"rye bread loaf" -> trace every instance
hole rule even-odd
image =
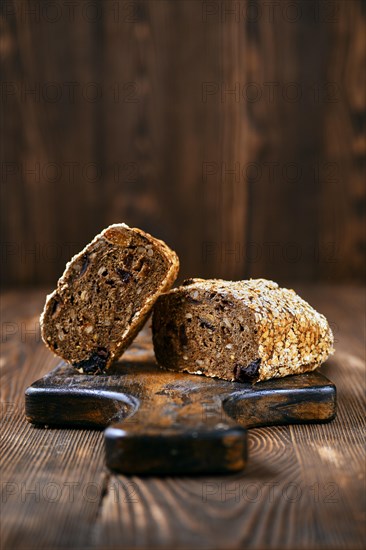
[[[56,354],[79,369],[80,372],[93,373],[104,372],[111,364],[128,346],[145,322],[159,294],[170,289],[176,278],[179,267],[178,257],[164,242],[155,238],[139,229],[131,228],[124,224],[117,224],[109,226],[68,263],[55,291],[47,297],[46,303],[40,320],[42,337],[47,346]]]
[[[182,285],[159,297],[155,305],[153,315],[153,338],[155,354],[159,365],[168,369],[221,378],[230,381],[255,382],[313,370],[320,366],[333,351],[333,335],[325,317],[316,311],[292,290],[281,288],[274,282],[263,279],[233,282],[221,280],[190,279]]]

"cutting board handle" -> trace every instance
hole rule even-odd
[[[220,473],[235,472],[244,468],[247,460],[247,430],[227,416],[220,403],[198,402],[178,406],[174,401],[161,401],[159,408],[156,403],[143,403],[135,414],[121,423],[110,426],[105,430],[106,460],[108,468],[128,474],[171,474]]]

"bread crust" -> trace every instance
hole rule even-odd
[[[155,305],[153,317],[153,338],[155,352],[159,365],[165,368],[231,380],[255,382],[315,370],[333,353],[333,334],[326,319],[291,289],[281,288],[275,282],[263,279],[253,279],[237,282],[218,280],[191,279],[185,284],[161,296]],[[179,333],[185,335],[183,342],[179,337]]]
[[[178,274],[179,262],[177,255],[164,242],[137,228],[131,228],[124,223],[111,225],[105,229],[68,262],[55,290],[48,295],[40,320],[42,339],[53,352],[83,371],[92,373],[105,372],[115,359],[119,357],[135,337],[146,321],[158,296],[171,288]],[[100,312],[93,312],[94,303],[97,298],[96,293],[101,289],[93,281],[100,276],[97,268],[102,269],[97,262],[113,264],[112,253],[119,253],[134,240],[143,245],[134,247],[149,266],[149,275],[138,274],[134,276],[124,269],[124,264],[115,265],[116,271],[107,282],[117,287],[117,291],[123,293],[124,287],[120,279],[128,284],[130,295],[136,278],[143,284],[148,276],[150,289],[144,297],[142,290],[139,296],[135,296],[141,303],[141,307],[133,313],[131,320],[125,322],[121,332],[109,341],[100,341],[101,321],[103,324],[103,315],[115,315],[113,299],[106,300],[105,308]],[[62,303],[62,308],[77,320],[83,316],[83,308],[85,315],[93,318],[91,333],[85,334],[85,322],[80,322],[78,328],[85,342],[78,341],[78,350],[73,344],[69,335],[64,333],[66,324],[59,321],[54,312],[55,304]],[[77,308],[73,303],[73,286],[79,284],[80,274],[84,277],[83,282],[87,297],[85,303],[80,303],[83,293],[75,298],[79,300]],[[155,258],[159,259],[159,280],[155,280],[154,264]],[[92,336],[99,343],[91,360]],[[83,272],[85,259],[93,265],[84,276]],[[67,330],[76,331],[74,325],[67,324]],[[66,338],[67,348],[62,344]],[[118,312],[119,316],[123,317],[123,312]],[[126,304],[126,310],[132,305]],[[133,296],[129,301],[134,302]],[[61,343],[58,336],[62,338]]]

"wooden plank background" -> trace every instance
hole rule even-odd
[[[122,221],[142,228],[166,240],[181,255],[181,277],[194,276],[237,278],[263,276],[279,280],[355,280],[363,277],[365,242],[365,80],[365,3],[360,0],[305,0],[276,2],[257,0],[176,0],[125,1],[121,0],[62,1],[6,0],[1,4],[1,214],[3,281],[5,285],[54,284],[68,259],[107,224]]]

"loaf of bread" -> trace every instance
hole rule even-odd
[[[119,357],[128,346],[146,320],[159,294],[170,289],[176,278],[179,267],[178,257],[164,242],[155,238],[139,229],[131,228],[124,224],[115,224],[107,228],[100,234],[67,264],[65,272],[59,280],[55,291],[48,296],[40,321],[43,340],[52,351],[77,368],[80,372],[91,373],[105,372],[114,360]]]
[[[333,351],[333,335],[325,317],[316,311],[292,290],[281,288],[274,282],[262,279],[235,282],[220,280],[189,279],[180,287],[160,296],[155,305],[153,316],[153,338],[155,354],[159,365],[167,369],[205,375],[232,381],[255,382],[313,370],[320,366]]]

